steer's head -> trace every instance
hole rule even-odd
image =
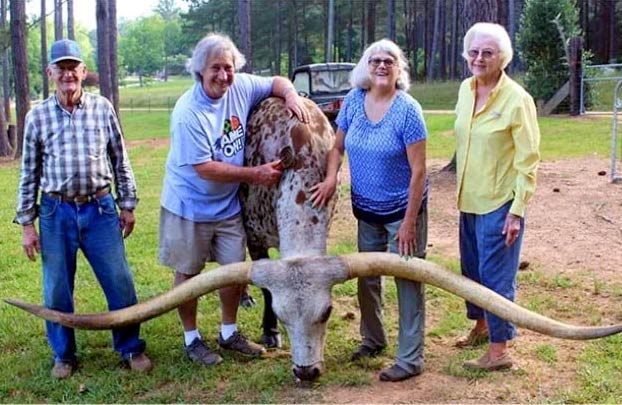
[[[127,308],[106,313],[85,315],[64,313],[15,300],[6,299],[5,301],[50,321],[70,327],[88,329],[111,329],[142,322],[175,308],[189,300],[225,286],[245,284],[250,282],[270,290],[273,296],[273,308],[285,326],[289,335],[295,374],[300,379],[311,380],[317,378],[322,372],[326,325],[331,309],[330,291],[332,286],[349,278],[387,275],[430,284],[455,294],[490,312],[519,326],[552,336],[568,339],[590,339],[612,335],[622,331],[622,325],[585,327],[565,324],[532,312],[504,298],[483,286],[431,263],[417,259],[406,261],[394,254],[382,253],[360,253],[341,257],[314,257],[292,258],[275,261],[265,260],[253,263],[246,262],[227,265],[217,269],[205,272],[161,295]]]
[[[312,262],[302,258],[276,262],[267,260],[262,260],[255,263],[252,270],[251,281],[257,286],[268,289],[272,294],[274,311],[288,332],[291,349],[294,375],[302,380],[314,380],[322,373],[327,322],[332,310],[331,289],[334,284],[345,281],[348,275],[342,259],[331,257],[320,257]]]

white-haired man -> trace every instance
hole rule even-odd
[[[174,285],[179,284],[199,274],[207,262],[214,261],[222,265],[245,260],[246,239],[242,222],[238,189],[241,182],[273,186],[280,180],[283,169],[279,160],[255,167],[244,167],[244,152],[247,118],[252,108],[263,99],[271,95],[282,97],[290,110],[303,122],[308,122],[308,115],[297,92],[289,80],[281,77],[262,77],[235,72],[245,65],[244,57],[228,37],[218,34],[210,34],[203,38],[195,48],[188,69],[195,79],[194,85],[177,102],[171,117],[171,142],[161,200],[160,229],[160,262],[175,270]],[[261,356],[265,348],[248,340],[236,329],[237,314],[242,286],[224,288],[219,291],[221,304],[221,324],[218,342],[220,347],[250,356]],[[197,329],[197,298],[181,305],[178,309],[184,331],[185,351],[190,360],[209,365],[218,364],[223,359],[208,347]],[[279,345],[280,339],[275,319],[269,325],[264,324],[263,345],[274,347]]]

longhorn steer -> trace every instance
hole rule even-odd
[[[282,258],[286,258],[326,254],[326,239],[336,200],[337,192],[325,209],[317,210],[310,205],[308,189],[323,180],[325,175],[326,157],[334,142],[334,133],[327,119],[311,100],[305,100],[310,119],[306,126],[291,117],[281,98],[268,98],[259,104],[249,117],[245,152],[246,166],[258,166],[280,158],[285,169],[279,186],[269,188],[264,186],[245,184],[241,187],[243,221],[246,230],[248,249],[252,260],[267,259],[270,247],[278,248]],[[277,333],[277,318],[273,310],[271,288],[267,286],[262,289],[264,296],[264,309],[263,322],[264,336]],[[299,363],[300,367],[294,367],[294,373],[303,380],[320,372]]]
[[[384,275],[405,278],[436,286],[461,297],[519,326],[558,338],[581,340],[608,336],[622,331],[622,325],[595,327],[584,327],[565,324],[530,311],[512,302],[483,286],[432,263],[418,259],[404,260],[395,254],[383,253],[357,253],[340,257],[312,256],[274,261],[266,260],[231,264],[203,273],[163,294],[125,309],[106,313],[81,315],[64,313],[10,299],[5,301],[43,318],[71,327],[89,329],[107,329],[145,321],[171,310],[188,300],[229,285],[252,283],[258,286],[270,289],[274,296],[273,307],[289,334],[294,370],[304,370],[301,375],[311,380],[321,374],[326,325],[332,307],[330,291],[333,285],[352,278]]]
[[[82,315],[62,313],[15,300],[5,301],[53,322],[76,328],[95,329],[108,329],[145,321],[175,308],[185,302],[225,286],[251,283],[270,291],[273,297],[272,308],[289,333],[294,375],[302,379],[314,379],[322,373],[326,324],[331,312],[331,287],[350,278],[383,275],[400,277],[433,285],[455,294],[519,326],[552,336],[569,339],[591,339],[610,335],[622,331],[622,325],[603,327],[583,327],[564,324],[539,315],[517,305],[480,285],[431,263],[417,259],[406,262],[396,255],[385,253],[360,253],[342,257],[326,257],[325,253],[327,229],[334,205],[334,200],[327,209],[316,211],[308,202],[307,190],[322,178],[326,152],[332,144],[333,135],[319,110],[309,102],[312,123],[307,127],[288,117],[281,100],[269,99],[262,103],[248,121],[247,160],[252,164],[259,164],[282,157],[286,169],[278,188],[249,187],[243,191],[244,211],[249,247],[253,259],[267,257],[267,248],[278,246],[284,259],[276,261],[264,260],[227,265],[201,274],[163,294],[125,309],[101,314]]]

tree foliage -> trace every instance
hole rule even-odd
[[[128,22],[119,28],[120,34],[119,51],[124,61],[125,66],[129,72],[133,72],[137,74],[141,80],[146,76],[152,76],[159,70],[163,68],[164,54],[165,56],[164,35],[165,23],[161,16],[157,15],[153,15],[148,17],[143,17],[133,21]]]
[[[525,64],[526,70],[524,81],[528,90],[535,99],[546,100],[550,99],[569,78],[568,62],[566,58],[566,44],[562,38],[561,31],[566,39],[581,35],[581,30],[579,26],[579,11],[574,0],[526,0],[517,37],[521,57]]]

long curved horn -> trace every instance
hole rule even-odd
[[[603,337],[622,332],[622,325],[617,325],[597,327],[588,327],[571,325],[556,321],[533,312],[514,303],[481,285],[432,263],[419,259],[411,259],[407,261],[395,254],[383,253],[357,253],[342,257],[348,269],[349,278],[386,275],[404,278],[436,286],[461,297],[468,301],[517,325],[543,334],[566,339],[583,340]]]
[[[247,262],[240,262],[227,265],[203,273],[179,285],[167,292],[135,305],[118,310],[105,313],[89,314],[81,314],[65,313],[12,299],[3,299],[9,304],[16,306],[41,318],[73,328],[98,330],[117,328],[131,324],[140,323],[158,316],[175,308],[187,301],[198,297],[214,290],[231,285],[246,284],[250,282],[250,269],[253,263]]]

